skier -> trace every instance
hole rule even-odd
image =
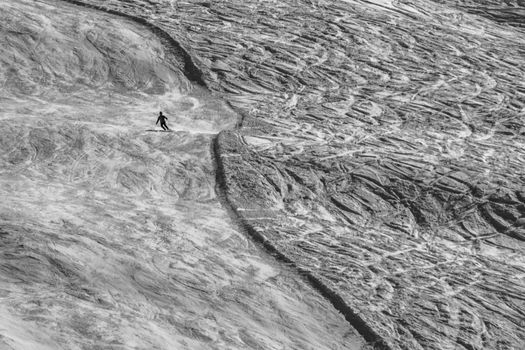
[[[163,112],[160,112],[157,120],[156,125],[160,122],[160,126],[166,131],[170,130],[166,124],[166,120],[169,119],[161,113]]]

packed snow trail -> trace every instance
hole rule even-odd
[[[54,1],[13,0],[0,3],[0,88],[0,295],[0,349],[360,349],[364,343],[330,305],[298,277],[260,252],[232,223],[216,197],[214,168],[209,145],[216,132],[233,126],[237,117],[218,99],[189,80],[179,53],[146,27],[123,18]],[[150,132],[160,109],[167,115],[172,133]]]

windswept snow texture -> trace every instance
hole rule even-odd
[[[220,134],[218,148],[229,199],[245,222],[303,269],[320,279],[395,349],[524,349],[525,339],[525,41],[523,1],[471,0],[279,0],[176,1],[160,0],[84,0],[156,21],[165,30],[181,34],[179,41],[191,48],[211,89],[224,92],[227,99],[245,116],[242,129]]]
[[[187,81],[182,52],[164,42],[147,28],[122,18],[56,1],[11,0],[0,3],[0,349],[148,349],[360,349],[364,343],[338,312],[298,277],[263,254],[245,236],[237,231],[216,197],[214,168],[210,153],[212,136],[224,128],[232,128],[238,117],[210,93]],[[168,116],[172,133],[152,132],[159,109]]]

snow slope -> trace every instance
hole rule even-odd
[[[223,129],[233,127],[238,118],[223,102],[189,79],[184,52],[144,26],[120,17],[56,1],[13,0],[0,2],[0,307],[0,349],[361,349],[363,341],[334,308],[285,267],[276,264],[239,232],[216,196],[214,164],[210,154],[212,136]],[[173,133],[163,133],[153,126],[160,109],[168,116]]]

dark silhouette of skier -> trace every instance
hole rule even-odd
[[[166,120],[169,119],[161,113],[163,112],[159,112],[159,115],[156,124],[156,126],[159,122],[160,120],[160,125],[165,131],[170,130],[166,124]]]

